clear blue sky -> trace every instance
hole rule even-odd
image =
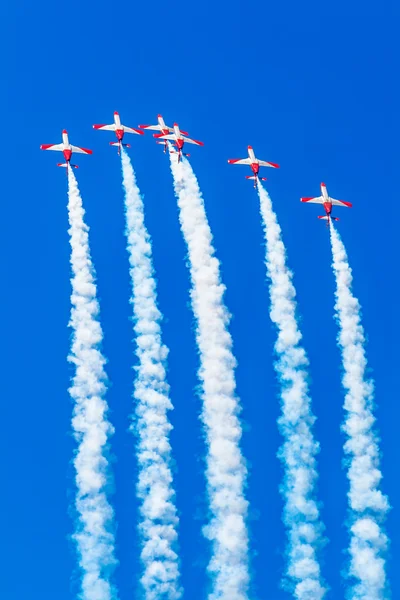
[[[205,142],[205,148],[193,148],[191,161],[202,188],[227,291],[226,303],[233,316],[231,327],[238,364],[237,379],[244,421],[243,451],[250,465],[248,496],[251,503],[252,599],[290,600],[280,587],[285,539],[278,488],[282,475],[276,454],[281,442],[276,425],[279,407],[272,355],[275,332],[270,324],[262,232],[256,194],[244,177],[247,168],[227,165],[227,158],[244,157],[249,143],[261,158],[281,164],[281,171],[268,171],[267,185],[282,227],[290,265],[294,269],[304,342],[309,355],[316,436],[321,443],[319,492],[329,545],[325,548],[323,570],[335,600],[344,598],[343,579],[347,482],[342,466],[342,400],[340,356],[336,346],[337,329],[333,320],[334,288],[328,232],[316,218],[320,207],[301,205],[298,197],[316,195],[323,180],[333,196],[352,202],[355,208],[336,211],[355,277],[354,291],[362,303],[371,372],[376,382],[377,416],[383,454],[384,489],[393,505],[387,524],[392,543],[388,570],[395,599],[400,597],[400,537],[398,346],[398,193],[394,170],[399,159],[398,138],[398,7],[388,2],[339,1],[329,5],[311,0],[302,3],[184,2],[26,2],[3,6],[1,115],[2,231],[0,237],[2,408],[0,439],[2,490],[0,495],[2,596],[8,600],[67,600],[75,596],[75,558],[67,536],[73,531],[67,508],[73,499],[71,405],[67,392],[71,370],[67,364],[70,281],[65,172],[55,167],[59,155],[39,152],[40,143],[59,143],[62,128],[67,128],[73,143],[94,149],[93,157],[79,156],[77,173],[87,213],[93,258],[96,266],[110,382],[108,398],[116,434],[113,439],[118,567],[116,579],[122,600],[134,597],[139,572],[134,485],[136,474],[132,437],[128,432],[133,355],[128,264],[125,247],[120,162],[107,133],[92,131],[91,124],[111,122],[113,110],[118,110],[127,126],[153,122],[158,112]],[[200,404],[195,392],[197,360],[188,292],[189,281],[168,160],[149,134],[132,139],[131,155],[145,200],[146,221],[153,239],[160,307],[165,316],[163,337],[170,348],[169,377],[174,405],[172,442],[175,460],[183,581],[187,600],[205,599],[207,548],[200,535],[206,512],[202,466],[204,450],[198,419]]]

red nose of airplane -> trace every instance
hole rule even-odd
[[[116,110],[114,113],[114,115],[118,115],[119,114]]]
[[[61,132],[64,134],[68,133],[67,132],[67,130],[65,129]]]
[[[326,187],[326,184],[322,182],[321,181],[321,186]]]

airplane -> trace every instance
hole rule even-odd
[[[253,176],[246,176],[246,179],[254,180],[254,188],[258,187],[257,186],[257,182],[260,180],[266,181],[266,178],[259,176],[259,167],[263,166],[275,168],[279,168],[279,165],[271,162],[260,160],[256,158],[252,146],[248,146],[248,158],[242,159],[229,159],[228,162],[230,164],[242,164],[250,166],[253,172]]]
[[[116,135],[118,142],[110,142],[110,145],[114,146],[118,146],[118,154],[120,154],[121,145],[122,146],[130,148],[130,145],[122,142],[125,133],[133,133],[141,135],[145,133],[139,129],[132,128],[126,126],[121,123],[120,117],[118,112],[114,112],[114,123],[110,125],[97,124],[93,125],[93,129],[99,130],[114,131]]]
[[[177,151],[173,150],[169,151],[172,153],[178,153],[178,164],[181,160],[182,156],[183,155],[187,157],[191,156],[182,152],[185,142],[201,146],[204,146],[204,143],[197,140],[192,139],[188,137],[184,136],[177,123],[174,123],[173,129],[173,133],[167,134],[153,134],[155,138],[159,138],[161,140],[170,140],[174,143],[178,150]],[[159,141],[156,143],[164,143]]]
[[[314,203],[323,204],[326,214],[327,215],[322,216],[318,216],[318,218],[327,221],[327,227],[329,227],[331,220],[339,221],[339,218],[332,216],[332,206],[341,206],[352,207],[352,204],[349,202],[334,199],[329,197],[325,183],[321,183],[321,196],[315,197],[302,197],[300,202]]]
[[[146,130],[153,130],[161,132],[153,137],[160,137],[163,135],[167,135],[174,132],[174,128],[167,126],[164,121],[163,117],[160,114],[157,116],[158,120],[158,125],[139,125],[139,128]],[[168,145],[167,139],[164,142],[164,153],[166,152]],[[185,130],[180,132],[185,135],[190,135]]]
[[[92,155],[92,150],[75,146],[69,143],[68,134],[65,128],[62,132],[62,143],[58,144],[42,144],[40,147],[41,150],[48,150],[59,151],[63,152],[66,163],[58,163],[57,166],[62,167],[68,168],[68,166],[78,168],[78,166],[70,163],[71,157],[73,152],[77,153],[88,154]]]

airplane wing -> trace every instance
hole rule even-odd
[[[300,202],[314,203],[323,204],[325,200],[324,200],[323,196],[318,196],[320,197],[304,197],[300,199],[302,201]]]
[[[204,143],[200,141],[196,140],[183,136],[182,135],[182,139],[187,143],[196,144],[194,145],[204,146]]]
[[[124,125],[122,126],[124,131],[124,132],[129,133],[133,133],[141,135],[144,135],[144,132],[139,129],[136,129],[128,127]]]
[[[333,199],[332,198],[330,199],[333,205],[337,206],[341,206],[352,207],[352,203],[344,201]]]
[[[175,134],[170,134],[164,135],[152,134],[158,139],[171,140],[175,141],[176,139],[176,138]]]
[[[92,127],[97,130],[115,131],[116,127],[115,124],[108,125],[100,124],[96,124]]]
[[[157,131],[161,131],[161,126],[159,125],[140,125],[138,126],[140,129],[144,129]],[[171,131],[174,131],[170,128],[167,128]]]
[[[64,147],[65,146],[61,143],[59,144],[42,144],[40,147],[40,149],[44,150],[63,151]]]
[[[231,164],[237,164],[246,165],[250,165],[252,162],[249,157],[244,159],[228,159],[228,163]]]
[[[275,163],[265,161],[261,160],[258,160],[258,164],[261,166],[276,168],[279,168],[279,165]]]
[[[87,149],[71,145],[70,148],[73,151],[71,152],[87,154],[91,155],[92,154],[92,150]]]

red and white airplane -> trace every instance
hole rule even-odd
[[[352,207],[352,204],[349,202],[334,199],[329,197],[325,183],[321,183],[321,196],[315,197],[302,197],[300,202],[323,204],[326,214],[327,215],[322,216],[318,216],[318,218],[327,221],[327,225],[329,228],[330,220],[332,219],[338,222],[339,218],[331,216],[333,206],[341,206]]]
[[[130,145],[122,142],[125,133],[133,133],[141,135],[145,133],[139,129],[132,128],[124,125],[121,122],[120,117],[118,112],[114,112],[114,123],[109,125],[97,124],[93,125],[93,129],[99,130],[114,131],[116,135],[118,142],[110,142],[110,145],[114,146],[118,146],[118,153],[120,153],[121,146],[130,147]]]
[[[154,134],[154,137],[161,140],[172,141],[177,148],[177,152],[171,149],[171,153],[178,153],[178,164],[183,156],[189,157],[191,155],[182,153],[185,142],[193,144],[200,146],[204,146],[203,142],[186,137],[180,129],[177,123],[174,123],[173,129],[173,133],[165,134]],[[160,141],[159,143],[164,143]]]
[[[256,158],[252,146],[248,146],[248,158],[242,159],[229,159],[228,162],[230,164],[249,165],[253,172],[253,176],[246,176],[246,179],[254,180],[254,187],[257,188],[257,181],[261,179],[261,180],[266,181],[266,178],[259,176],[259,170],[260,166],[263,166],[275,168],[279,168],[279,165],[271,162],[260,160]]]
[[[46,150],[59,151],[63,152],[66,163],[58,163],[57,166],[62,167],[71,167],[78,168],[78,166],[70,163],[71,157],[73,152],[77,153],[88,154],[92,155],[92,150],[72,145],[69,143],[68,134],[66,130],[62,130],[62,143],[58,144],[42,144],[39,149]]]
[[[157,117],[158,121],[158,125],[139,125],[139,128],[146,130],[160,131],[160,133],[153,137],[160,137],[163,135],[167,135],[174,132],[174,128],[170,127],[166,125],[162,115],[159,114]],[[168,145],[167,139],[164,142],[164,152],[166,152]],[[189,135],[188,132],[182,131],[180,132],[185,135]]]

